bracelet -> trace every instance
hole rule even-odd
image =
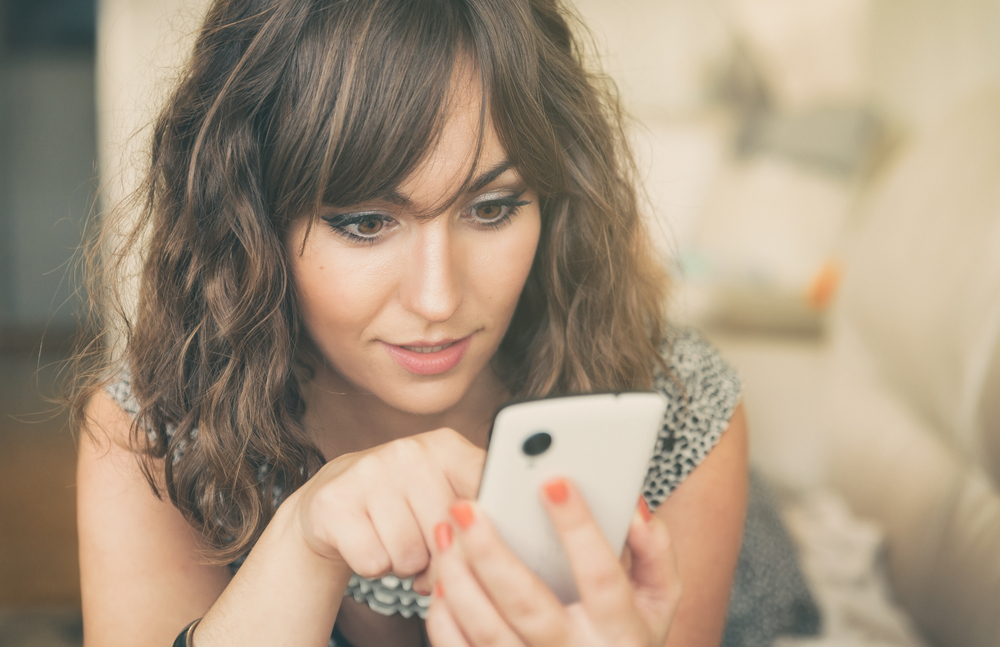
[[[192,638],[195,629],[202,618],[198,618],[187,625],[180,633],[175,640],[172,647],[193,647],[193,642]]]

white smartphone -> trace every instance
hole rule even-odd
[[[549,398],[512,404],[502,408],[495,417],[477,502],[509,547],[548,585],[565,605],[579,600],[570,566],[540,498],[542,485],[555,477],[566,477],[577,486],[615,553],[620,555],[626,540],[630,521],[635,510],[667,404],[664,395],[653,392],[622,392]]]

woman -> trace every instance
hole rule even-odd
[[[661,275],[646,246],[617,102],[599,78],[587,73],[562,8],[550,0],[216,0],[178,86],[156,123],[142,219],[105,268],[105,295],[138,245],[144,246],[139,299],[121,359],[97,370],[75,400],[82,429],[78,484],[85,637],[88,645],[239,644],[463,645],[718,644],[742,527],[746,472],[745,438],[736,380],[710,349],[690,334],[664,333]],[[571,558],[583,601],[566,609],[505,549],[474,503],[492,413],[507,400],[555,393],[653,388],[665,391],[673,403],[646,482],[645,499],[637,510],[622,563],[607,547],[572,483],[553,481],[540,493]]]

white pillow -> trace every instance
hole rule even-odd
[[[931,643],[953,647],[994,647],[1000,643],[1000,566],[1000,495],[980,468],[967,466],[922,417],[877,383],[866,380],[862,370],[838,375],[827,392],[831,402],[826,417],[831,429],[830,481],[857,513],[876,520],[886,534],[889,573],[895,594]]]
[[[869,205],[865,226],[848,264],[842,292],[833,312],[833,380],[829,388],[830,480],[858,512],[876,519],[886,531],[890,572],[895,590],[919,626],[935,644],[968,647],[993,647],[1000,642],[1000,441],[1000,233],[1000,87],[979,93],[911,147]]]
[[[935,129],[915,143],[868,207],[866,225],[850,258],[836,317],[852,327],[871,355],[880,376],[935,427],[945,442],[968,460],[990,471],[995,483],[1000,485],[1000,409],[993,401],[1000,393],[1000,233],[1000,87],[976,95]]]

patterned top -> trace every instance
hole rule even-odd
[[[651,509],[655,510],[707,455],[727,428],[740,396],[740,381],[732,368],[727,365],[713,348],[694,331],[687,330],[674,333],[662,348],[669,370],[668,374],[657,372],[653,388],[667,396],[668,404],[644,485],[643,494]],[[384,615],[398,613],[408,618],[415,614],[425,618],[431,598],[412,591],[412,579],[401,579],[391,575],[375,580],[353,575],[344,594]],[[126,378],[108,386],[108,392],[126,412],[135,415],[139,408]],[[277,491],[272,494],[278,502],[284,499],[285,492]],[[235,571],[242,563],[242,558],[232,565]],[[331,638],[330,647],[339,643]],[[171,435],[173,430],[168,428],[166,434]]]

